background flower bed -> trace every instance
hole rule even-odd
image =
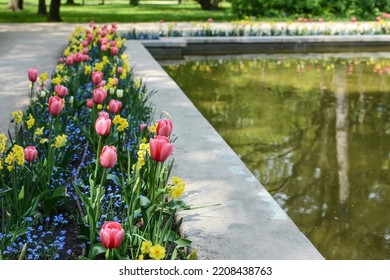
[[[142,82],[134,77],[124,53],[124,41],[116,30],[116,25],[99,27],[92,23],[89,29],[77,28],[69,39],[69,44],[51,76],[47,73],[38,74],[38,69],[29,69],[28,76],[31,82],[30,105],[25,112],[13,112],[14,131],[8,135],[0,135],[0,200],[1,214],[0,259],[52,259],[99,258],[132,259],[145,258],[166,259],[187,258],[187,251],[190,241],[181,238],[178,233],[179,224],[175,220],[175,211],[189,207],[177,199],[184,190],[184,181],[176,177],[169,183],[170,174],[173,161],[169,156],[173,149],[172,122],[167,115],[156,124],[152,121],[153,109],[146,103],[151,93]],[[103,246],[99,237],[101,227],[105,221],[118,222],[123,229],[123,241],[114,248]],[[162,158],[159,150],[156,158],[156,149],[164,146],[172,147]],[[108,164],[104,145],[115,151]],[[102,134],[100,119],[110,124]],[[151,153],[149,143],[161,143],[161,147],[155,144]],[[152,249],[159,250],[160,254],[153,254]]]
[[[214,22],[212,18],[205,22],[164,22],[162,19],[159,24],[134,24],[127,33],[122,35],[129,39],[157,39],[161,37],[230,37],[228,36],[239,37],[249,36],[251,37],[274,36],[295,36],[344,35],[356,35],[360,36],[367,35],[383,35],[390,34],[390,25],[389,21],[390,14],[385,13],[372,21],[359,22],[355,18],[351,18],[351,22],[340,22],[326,21],[321,18],[314,19],[304,18],[299,18],[294,22],[290,21],[284,22],[256,22],[248,17],[246,20],[234,21],[227,23]]]

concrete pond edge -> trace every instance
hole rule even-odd
[[[181,230],[184,236],[193,242],[193,247],[197,252],[199,259],[212,260],[303,260],[320,260],[324,258],[281,208],[273,198],[249,170],[237,155],[196,108],[179,87],[162,68],[145,46],[145,41],[128,40],[126,53],[134,70],[135,76],[145,81],[148,89],[156,92],[150,100],[155,110],[155,119],[165,112],[172,116],[174,127],[173,133],[177,138],[173,155],[175,160],[172,174],[183,178],[186,182],[186,189],[183,200],[194,209],[179,212],[178,218],[184,218]]]

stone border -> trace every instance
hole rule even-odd
[[[175,162],[172,174],[184,178],[186,182],[186,191],[183,199],[195,209],[180,212],[178,216],[183,218],[182,231],[183,235],[193,241],[193,248],[197,250],[199,259],[221,260],[268,259],[272,260],[295,259],[314,259],[321,260],[323,257],[286,214],[235,153],[195,107],[178,86],[161,67],[144,46],[145,42],[128,40],[127,45],[127,53],[136,75],[144,80],[148,88],[157,92],[151,98],[157,120],[165,110],[173,117],[174,133],[176,137],[174,154]]]
[[[156,59],[179,59],[187,55],[211,55],[234,54],[265,53],[295,53],[324,52],[351,52],[382,51],[390,46],[390,35],[343,36],[335,35],[337,36],[286,36],[252,37],[177,37],[161,38],[158,40],[140,40],[143,44]]]

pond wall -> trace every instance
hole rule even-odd
[[[151,42],[133,41],[127,41],[127,53],[136,75],[146,81],[148,89],[156,92],[151,99],[155,112],[155,120],[159,119],[164,111],[168,112],[172,117],[174,127],[173,134],[178,137],[174,144],[175,148],[173,155],[175,162],[172,174],[183,178],[186,182],[186,189],[183,200],[194,208],[179,213],[178,218],[184,218],[181,230],[183,235],[193,241],[193,247],[197,252],[199,259],[221,260],[226,259],[234,260],[257,259],[281,260],[290,259],[323,259],[323,257],[280,207],[272,197],[249,170],[241,160],[197,109],[178,86],[161,67],[152,55],[156,50],[149,52],[144,45],[149,48]],[[165,40],[154,43],[170,45],[183,45],[183,39],[177,40]],[[158,51],[166,54],[170,51],[163,48]]]
[[[390,36],[386,35],[343,36],[327,36],[281,36],[259,37],[190,37],[168,38],[161,38],[158,40],[146,40],[142,41],[145,46],[155,59],[179,59],[187,55],[212,55],[235,54],[264,53],[291,53],[330,52],[353,52],[382,51],[390,46]]]

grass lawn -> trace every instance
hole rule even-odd
[[[230,4],[225,2],[220,4],[221,9],[218,11],[203,11],[197,2],[189,0],[183,0],[183,4],[179,5],[177,1],[155,1],[141,0],[138,6],[129,5],[129,1],[119,0],[105,0],[105,4],[101,6],[101,1],[95,0],[85,0],[85,5],[81,5],[83,0],[75,0],[76,5],[66,5],[66,0],[62,0],[62,4],[60,10],[60,14],[63,22],[74,23],[84,23],[93,20],[98,23],[107,22],[124,22],[128,23],[139,22],[153,22],[162,19],[167,22],[192,21],[205,21],[209,18],[213,18],[214,21],[229,21],[238,19],[230,13]],[[8,10],[8,0],[0,0],[0,22],[5,23],[13,22],[17,23],[36,22],[47,22],[46,17],[37,15],[38,7],[38,0],[24,0],[24,4],[23,11],[15,12]],[[50,0],[46,0],[47,8],[49,11]]]

